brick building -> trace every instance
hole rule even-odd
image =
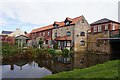
[[[38,44],[38,42],[39,38],[43,38],[44,40],[44,44],[51,45],[53,41],[57,42],[59,48],[61,49],[65,48],[69,48],[69,50],[72,46],[74,50],[77,51],[81,50],[85,50],[87,45],[86,43],[87,39],[87,30],[88,30],[90,26],[84,17],[85,16],[80,16],[75,18],[71,18],[67,17],[64,21],[59,22],[55,21],[53,24],[39,28],[35,29],[32,30],[30,34],[31,34],[30,37],[32,40],[36,40]]]
[[[47,44],[45,45],[50,46],[51,45],[52,37],[52,33],[53,25],[52,24],[50,25],[39,28],[35,29],[33,29],[30,34],[30,39],[34,41],[37,41],[37,45],[39,40],[41,37],[44,41],[44,44]]]
[[[73,50],[76,51],[82,51],[86,49],[87,43],[86,45],[87,37],[87,31],[89,28],[90,27],[88,23],[84,17],[85,16],[78,16],[80,17],[72,18],[67,17],[64,21],[60,22],[55,21],[53,25],[54,27],[52,31],[52,39],[55,41],[57,41],[59,48],[64,49],[62,48],[66,48],[71,49],[69,48],[73,47]]]
[[[120,37],[120,23],[119,23],[115,21],[104,18],[105,19],[101,19],[91,24],[91,28],[92,29],[88,30],[88,39],[87,43],[88,41],[87,49],[90,51],[94,51],[106,53],[111,53],[112,48],[111,45],[111,41],[113,41],[113,39],[116,39]]]

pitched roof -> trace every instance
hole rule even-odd
[[[25,35],[21,35],[14,37],[17,38],[21,36],[26,37],[24,38],[30,39]]]
[[[2,34],[9,34],[13,32],[14,31],[2,31]]]
[[[102,18],[104,19],[101,19],[90,24],[93,25],[105,23],[112,22],[120,24],[120,23],[117,22],[106,18]]]
[[[78,16],[80,17],[72,18],[66,17],[68,18],[65,18],[69,20],[73,22],[70,24],[73,24],[77,23],[77,21],[81,20],[83,16]],[[65,26],[65,25],[64,21],[60,21],[62,22],[58,22],[56,23],[60,26],[57,27],[61,27]]]
[[[55,40],[72,40],[70,36],[66,36],[60,37],[60,36],[54,39]]]
[[[67,17],[66,20],[72,21],[72,18]]]
[[[30,33],[28,33],[24,35],[27,36],[29,39],[30,37]]]
[[[42,31],[46,30],[51,29],[53,28],[53,24],[46,26],[35,29],[32,30],[31,33],[36,33],[34,32]],[[70,24],[75,24],[78,20],[82,19],[83,16],[78,16],[80,17],[72,18],[66,17],[68,18],[65,18],[69,20],[73,22]],[[65,26],[65,25],[64,21],[58,22],[59,21],[54,21],[54,23],[60,25],[57,27],[61,27]]]
[[[46,30],[51,29],[53,28],[53,24],[46,26],[35,29],[32,30],[31,33],[38,32],[38,31],[42,31]]]

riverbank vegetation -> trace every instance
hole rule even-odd
[[[120,62],[120,60],[112,60],[114,61],[109,61],[102,64],[100,64],[90,67],[82,69],[75,69],[71,71],[66,71],[55,74],[50,75],[45,77],[46,78],[50,78],[48,79],[53,78],[67,78],[65,79],[70,78],[92,78],[90,79],[94,78],[114,78],[112,79],[117,80],[119,76],[118,73],[118,68],[119,70],[118,65],[119,67],[118,63],[119,64],[118,62]],[[96,80],[98,79],[94,79]]]
[[[69,55],[73,53],[73,51],[69,51],[68,49],[64,49],[61,51],[62,50],[57,50],[50,48],[48,49],[44,48],[46,49],[42,48],[27,47],[19,47],[16,45],[11,45],[7,43],[2,43],[2,53],[3,59],[7,59],[12,58],[12,60],[15,59],[20,59],[20,58],[24,59],[22,58],[26,59],[41,58],[50,57],[48,58],[58,56],[60,55],[64,57],[66,57],[71,56]]]

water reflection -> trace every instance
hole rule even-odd
[[[31,62],[31,64],[28,63],[23,65],[20,63],[21,64],[18,63],[10,65],[2,65],[2,78],[40,78],[50,74],[52,74],[52,72],[43,67],[38,67],[38,64],[34,62]]]
[[[105,62],[106,61],[110,60],[110,55],[104,54],[89,54],[85,55],[87,54],[77,53],[79,54],[75,53],[77,54],[72,55],[70,59],[67,60],[70,62],[64,62],[65,59],[65,61],[68,59],[60,58],[61,57],[57,58],[40,58],[32,60],[22,60],[10,62],[3,62],[2,69],[2,75],[3,73],[2,77],[5,78],[41,78],[47,75],[53,74],[56,73],[63,71],[66,71],[71,70],[75,68],[83,68],[91,66],[96,64]]]

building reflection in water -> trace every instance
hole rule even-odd
[[[13,70],[14,70],[14,64],[11,64],[11,65],[10,69]]]
[[[53,73],[57,73],[62,71],[66,71],[73,70],[75,68],[83,68],[87,67],[100,63],[104,62],[108,60],[110,60],[110,56],[108,55],[103,55],[91,54],[87,54],[87,55],[80,53],[76,53],[78,54],[74,54],[70,59],[70,61],[71,62],[67,63],[60,61],[62,59],[58,58],[41,58],[33,60],[35,61],[27,62],[29,61],[25,62],[27,61],[21,61],[14,64],[11,64],[11,68],[9,69],[14,70],[14,65],[16,65],[20,67],[20,70],[22,70],[22,68],[25,64],[29,63],[29,66],[33,66],[35,68],[36,66],[41,68],[43,67],[47,69]]]

